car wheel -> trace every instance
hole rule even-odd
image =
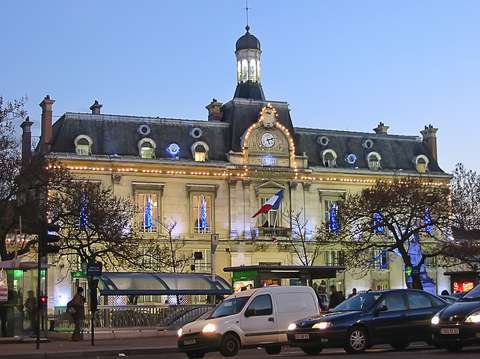
[[[281,345],[272,345],[270,346],[266,346],[265,349],[266,353],[272,355],[276,355],[280,353],[282,348]]]
[[[453,344],[449,344],[445,345],[445,349],[446,349],[450,352],[460,352],[462,350],[463,346],[460,344],[455,343]]]
[[[410,343],[406,341],[402,341],[398,340],[400,341],[394,341],[389,344],[396,350],[402,350],[406,349],[409,345]]]
[[[204,357],[205,353],[201,352],[186,352],[187,357],[190,359],[197,359],[197,358],[199,359]]]
[[[318,355],[322,350],[322,348],[320,347],[303,347],[301,348],[304,353],[308,355]]]
[[[346,342],[344,348],[347,352],[352,354],[361,353],[365,351],[369,347],[368,339],[368,335],[366,329],[362,327],[354,327],[348,331],[346,338]]]
[[[222,338],[222,339],[219,351],[224,357],[228,357],[235,356],[238,352],[240,348],[240,342],[238,338],[233,334],[226,333]]]

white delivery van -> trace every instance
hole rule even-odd
[[[281,350],[281,345],[287,343],[287,326],[294,321],[321,314],[317,297],[313,289],[305,286],[271,286],[239,292],[230,296],[217,306],[209,316],[203,319],[195,321],[184,326],[178,331],[178,347],[190,358],[202,358],[206,352],[219,351],[225,357],[236,355],[240,348],[263,346],[268,354],[278,354]]]

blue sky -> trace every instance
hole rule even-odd
[[[439,163],[446,170],[452,170],[456,162],[462,161],[468,168],[480,170],[480,162],[476,148],[479,133],[480,57],[480,0],[399,0],[249,0],[251,30],[262,43],[262,82],[267,99],[289,101],[295,126],[348,130],[371,131],[380,120],[390,126],[390,133],[417,135],[424,125],[431,123],[439,128]],[[104,104],[103,113],[206,119],[205,107],[213,97],[225,102],[232,98],[235,87],[234,41],[245,31],[244,0],[140,0],[132,1],[114,0],[50,1],[2,0],[0,4],[2,44],[0,59],[0,94],[9,99],[26,95],[29,101],[27,106],[38,134],[40,109],[38,104],[47,93],[55,99],[54,115],[59,116],[68,110],[86,112],[95,98]]]

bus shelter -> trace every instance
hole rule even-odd
[[[223,271],[232,273],[232,285],[235,290],[245,287],[251,287],[255,288],[275,284],[280,285],[288,280],[288,284],[293,285],[306,285],[311,283],[317,279],[325,279],[336,278],[337,272],[345,270],[345,267],[337,266],[309,266],[287,265],[246,265],[248,266],[226,267]]]

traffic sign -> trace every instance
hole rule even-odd
[[[102,273],[102,263],[100,262],[96,262],[94,263],[88,263],[87,265],[86,272],[87,276],[100,276]]]

